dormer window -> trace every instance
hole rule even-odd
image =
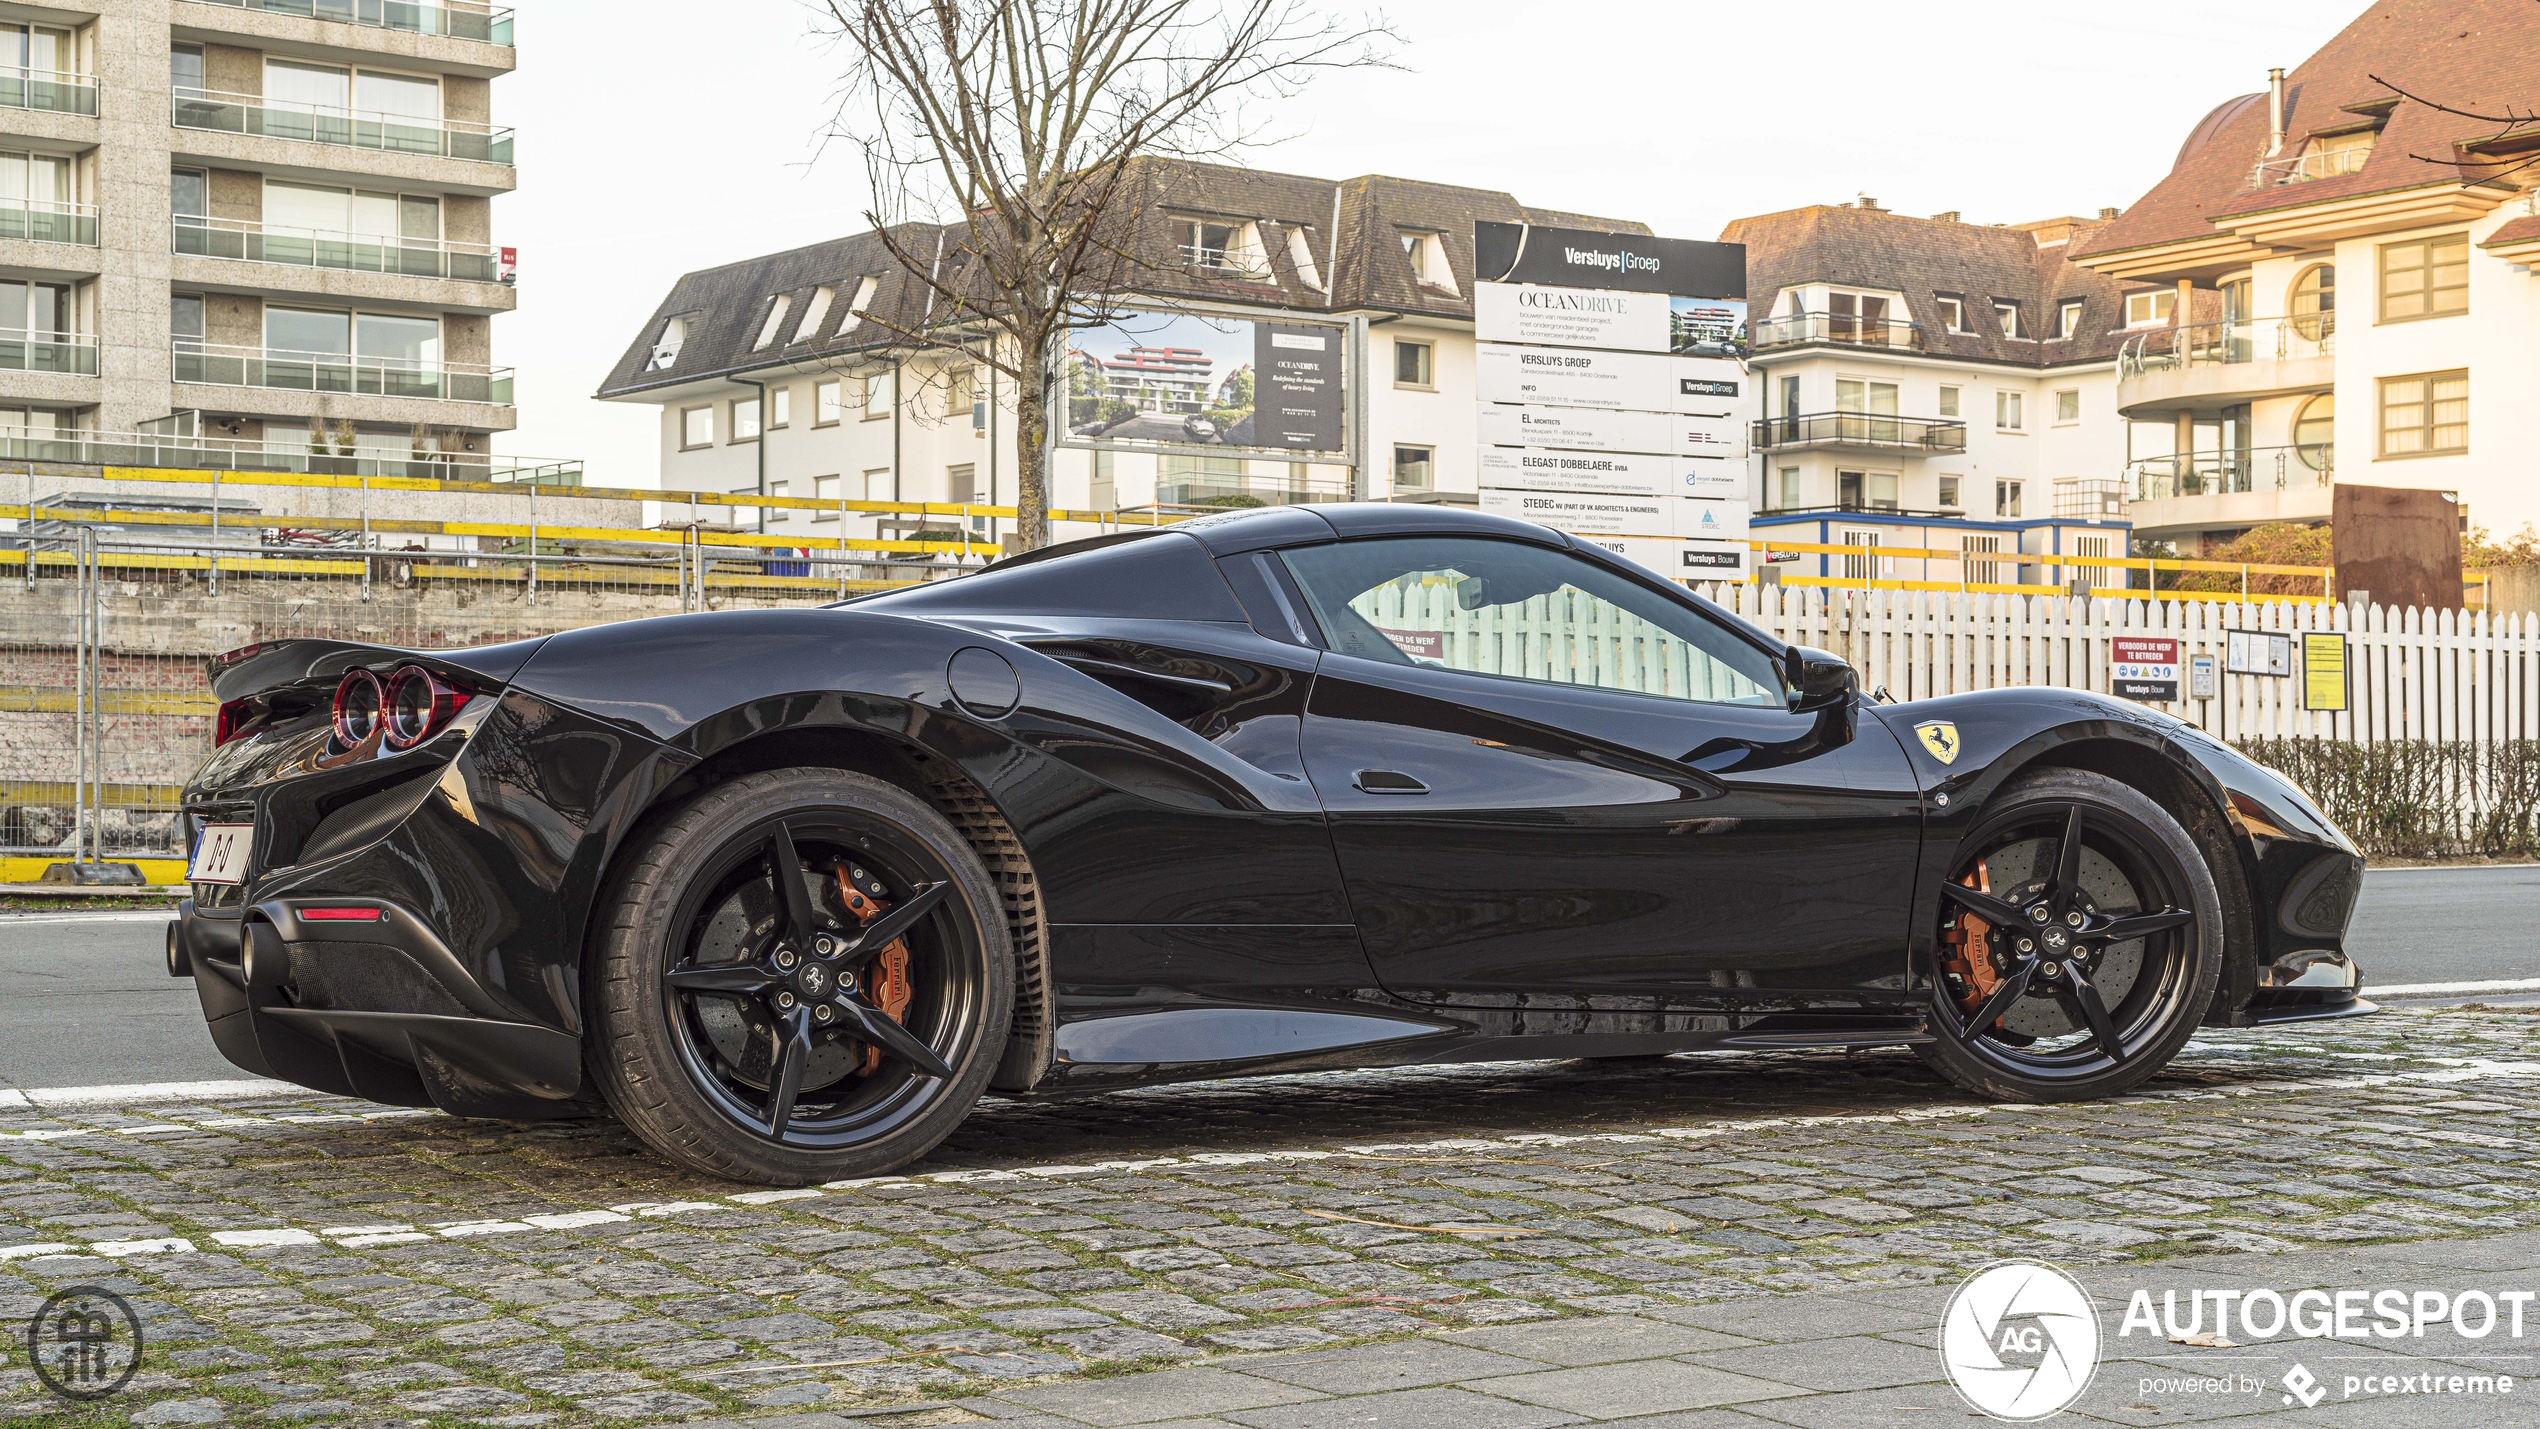
[[[2125,300],[2125,318],[2127,328],[2166,326],[2171,322],[2175,309],[2175,293],[2172,289],[2129,293]]]
[[[1178,218],[1170,221],[1181,262],[1205,276],[1258,277],[1266,274],[1257,228],[1255,224],[1197,218]]]
[[[655,371],[667,370],[674,365],[684,344],[688,329],[688,316],[682,315],[668,318],[654,344],[647,365],[647,370]]]
[[[775,342],[791,304],[791,294],[777,294],[771,300],[760,330],[753,345],[753,350],[765,349]]]
[[[1936,303],[1942,327],[1947,333],[1962,334],[1967,332],[1963,301],[1955,297],[1938,297]]]
[[[1419,287],[1457,296],[1458,291],[1448,259],[1442,233],[1399,230],[1402,244],[1415,282]]]
[[[2057,339],[2071,339],[2080,335],[2085,300],[2074,299],[2063,301],[2058,305],[2056,335]]]
[[[1310,241],[1310,229],[1300,225],[1289,225],[1287,229],[1286,244],[1288,258],[1301,283],[1317,291],[1324,290],[1325,285],[1313,258]]]
[[[1996,300],[1994,307],[2001,336],[2007,339],[2018,339],[2022,337],[2019,306],[2016,302]]]

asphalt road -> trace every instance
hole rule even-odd
[[[192,984],[164,975],[162,913],[0,913],[0,1064],[0,1088],[27,1089],[245,1078],[208,1041]],[[2373,986],[2540,979],[2540,935],[2532,911],[2540,908],[2540,865],[2507,867],[2382,870],[2369,874],[2349,946]],[[2448,1000],[2496,998],[2467,990]],[[2527,1000],[2529,990],[2502,996]]]

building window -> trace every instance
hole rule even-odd
[[[1861,554],[1846,554],[1842,559],[1844,578],[1854,580],[1876,579],[1879,558],[1873,553],[1880,543],[1880,533],[1873,531],[1845,530],[1840,533],[1839,544],[1846,547],[1867,548]]]
[[[1944,510],[1957,510],[1961,508],[1961,476],[1944,474],[1938,477],[1937,505]]]
[[[171,331],[175,350],[179,352],[201,352],[205,338],[204,298],[198,294],[175,293],[171,295]]]
[[[2333,465],[2334,415],[2334,393],[2320,393],[2307,400],[2297,411],[2291,428],[2297,456],[2309,469],[2316,471],[2331,470]]]
[[[814,389],[815,427],[835,425],[840,420],[842,408],[841,383],[835,379],[816,383]]]
[[[2175,293],[2172,289],[2129,293],[2125,300],[2125,319],[2127,328],[2169,325],[2174,313]]]
[[[821,286],[814,289],[791,339],[796,344],[817,336],[834,300],[835,286]]]
[[[1435,390],[1433,369],[1434,351],[1432,343],[1409,341],[1397,338],[1394,342],[1395,368],[1396,386]]]
[[[1963,301],[1953,297],[1941,297],[1936,300],[1942,327],[1947,333],[1962,334],[1966,332]]]
[[[2015,303],[1996,300],[1994,308],[2002,336],[2007,339],[2017,339],[2021,337],[2019,306]]]
[[[1838,503],[1843,509],[1893,511],[1897,509],[1898,476],[1894,473],[1838,471]]]
[[[2023,393],[1997,390],[1996,395],[1996,426],[1999,431],[2017,431],[2023,428]]]
[[[730,442],[737,443],[755,440],[760,434],[760,400],[754,397],[747,399],[733,399],[730,404]]]
[[[1995,514],[1998,519],[2018,519],[2021,515],[2021,499],[2023,482],[2019,480],[1997,480]]]
[[[1427,490],[1431,488],[1434,451],[1432,447],[1397,445],[1393,448],[1394,487],[1405,490]]]
[[[1961,540],[1961,556],[1963,579],[1972,584],[2002,584],[1999,562],[1994,558],[2000,550],[2000,537],[1996,535],[1966,535]]]
[[[974,368],[962,367],[946,372],[944,382],[944,416],[949,417],[972,414],[976,405]]]
[[[1458,292],[1446,251],[1442,233],[1398,230],[1414,281],[1420,286],[1453,295]]]
[[[674,365],[684,344],[688,325],[686,316],[674,316],[666,319],[650,355],[648,370],[666,370]]]
[[[976,464],[964,463],[947,466],[947,501],[957,504],[974,504],[978,499]]]
[[[2057,325],[2056,336],[2060,339],[2070,339],[2080,335],[2082,319],[2085,305],[2084,300],[2068,300],[2059,304],[2057,315]]]
[[[2465,369],[2447,372],[2380,379],[2381,417],[2380,455],[2385,458],[2458,454],[2467,451],[2468,408],[2467,404],[2468,376]]]
[[[889,501],[896,500],[893,490],[894,485],[891,469],[887,468],[867,469],[863,474],[863,499],[870,501]]]
[[[681,434],[682,450],[690,450],[713,445],[714,410],[710,405],[684,409],[681,414]]]
[[[779,429],[788,427],[790,420],[790,386],[777,386],[768,390],[768,428]]]
[[[1961,415],[1960,406],[1960,388],[1953,385],[1941,385],[1938,390],[1938,414],[1945,417],[1957,417]]]
[[[2333,264],[2314,264],[2298,274],[2290,291],[2288,309],[2294,330],[2306,340],[2317,342],[2332,336],[2335,330],[2335,277]]]
[[[863,378],[862,408],[862,420],[875,420],[891,417],[893,409],[892,372],[877,372]]]
[[[766,495],[770,497],[781,498],[790,496],[790,480],[771,480],[766,483]],[[796,511],[786,508],[771,508],[765,512],[765,520],[770,523],[790,521],[794,516]]]
[[[1780,379],[1782,414],[1787,417],[1799,415],[1801,395],[1801,381],[1797,375],[1786,375]]]
[[[2463,314],[2468,306],[2468,241],[2465,232],[2423,240],[2382,245],[2379,250],[2380,270],[2380,320],[2386,322]]]
[[[1183,262],[1207,275],[1243,277],[1261,276],[1265,271],[1253,225],[1193,218],[1171,220],[1175,241]]]
[[[759,333],[753,345],[753,350],[765,349],[775,341],[791,304],[791,294],[778,294],[771,300]]]
[[[815,476],[813,496],[827,502],[838,502],[841,498],[841,479],[838,475]],[[815,512],[813,517],[815,521],[837,521],[840,515],[838,510],[833,506],[828,509]]]
[[[1783,467],[1778,472],[1779,487],[1778,498],[1773,509],[1789,510],[1798,508],[1802,503],[1801,482],[1801,467]]]
[[[2077,423],[2080,419],[2080,392],[2076,389],[2062,389],[2055,392],[2056,408],[2056,423],[2061,424]]]

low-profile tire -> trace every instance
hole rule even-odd
[[[1950,1081],[1999,1102],[2083,1101],[2122,1093],[2159,1071],[2193,1035],[2214,995],[2226,953],[2225,926],[2213,871],[2180,822],[2144,793],[2103,775],[2059,768],[2025,776],[1994,797],[1952,861],[1937,917],[1931,1040],[1915,1046],[1916,1054]]]
[[[1010,1024],[1015,982],[1012,946],[995,887],[973,851],[937,810],[895,786],[864,775],[825,769],[788,769],[733,778],[699,795],[654,826],[610,881],[598,909],[588,958],[586,1066],[616,1116],[660,1154],[705,1173],[779,1186],[883,1174],[925,1155],[963,1120],[995,1071]],[[794,870],[792,900],[777,870]]]

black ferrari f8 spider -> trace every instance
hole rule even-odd
[[[2370,1013],[2342,943],[2363,867],[2355,848],[2297,788],[2175,717],[2079,690],[2022,687],[1888,705],[1865,700],[1843,660],[1782,641],[1634,565],[1539,526],[1432,506],[1266,508],[1059,546],[965,576],[815,608],[675,615],[454,652],[295,639],[222,657],[217,747],[186,790],[194,895],[168,933],[170,972],[194,978],[216,1044],[242,1068],[335,1093],[505,1119],[612,1112],[667,1156],[707,1172],[779,1184],[883,1173],[934,1147],[979,1099],[1339,1066],[1907,1044],[1947,1079],[1999,1101],[2105,1097],[2156,1073],[2197,1028]]]

